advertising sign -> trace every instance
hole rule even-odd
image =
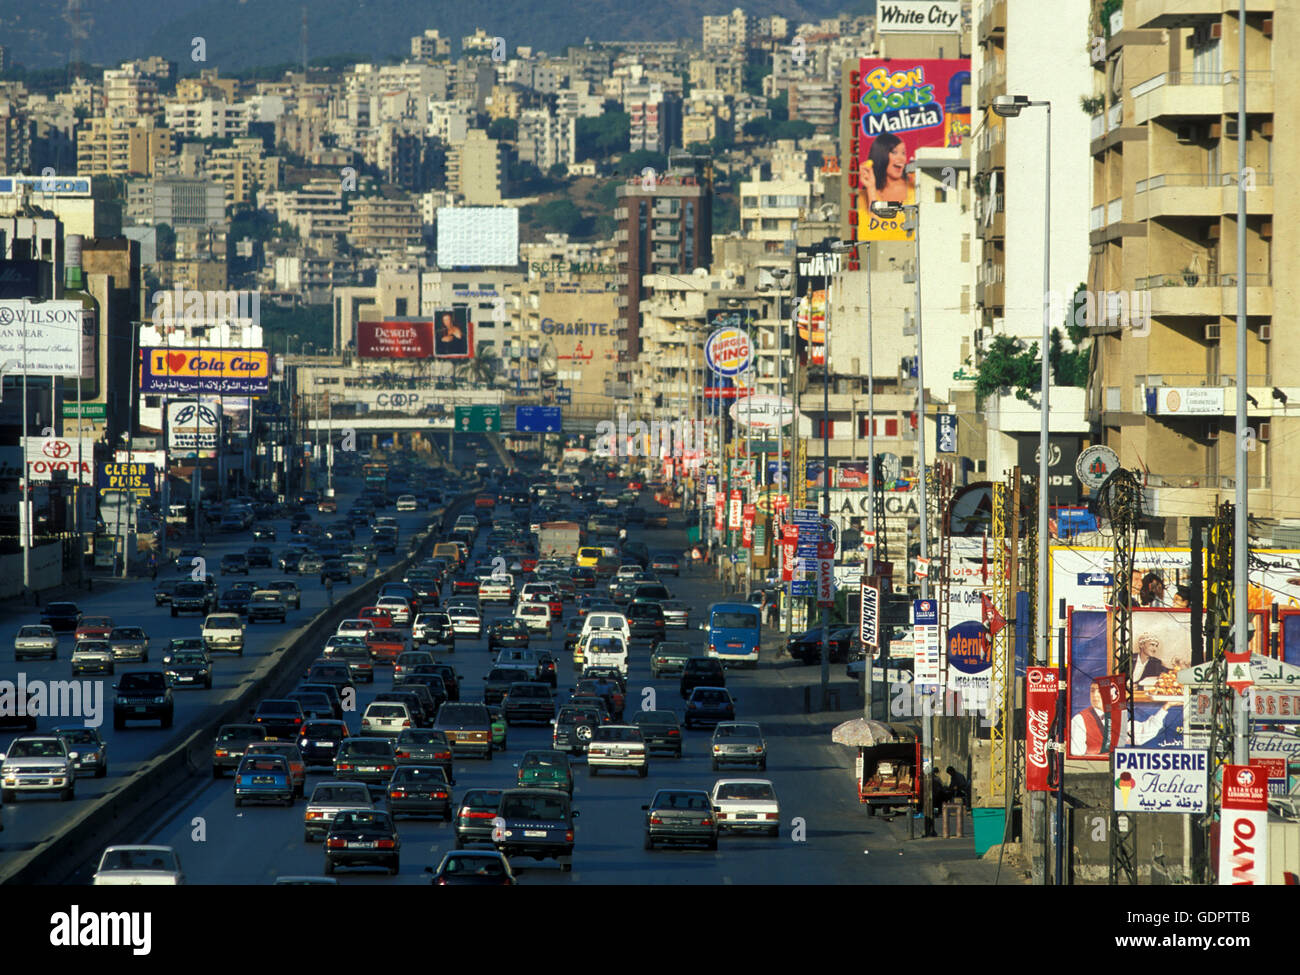
[[[749,369],[752,359],[752,351],[748,334],[741,328],[729,326],[717,329],[711,333],[705,344],[705,359],[710,370],[721,376],[732,377],[742,374]]]
[[[947,413],[941,413],[936,415],[937,429],[937,436],[936,451],[942,453],[955,453],[957,449],[957,418],[955,414]]]
[[[794,418],[794,403],[788,398],[766,395],[751,395],[737,400],[730,408],[730,415],[733,421],[741,426],[755,430],[772,430],[790,425]]]
[[[921,148],[960,146],[971,135],[970,104],[964,92],[970,85],[970,63],[968,59],[861,59],[853,88],[854,103],[850,112],[856,130],[849,146],[853,159],[848,182],[856,197],[854,209],[856,240],[909,240],[909,232],[904,230],[905,212],[889,218],[877,216],[870,211],[870,203],[880,201],[912,205],[917,202],[915,176],[904,169]]]
[[[65,400],[62,404],[61,413],[64,419],[76,419],[80,411],[80,418],[106,422],[106,403],[85,403],[79,404],[75,401],[69,401]]]
[[[864,647],[873,650],[878,646],[879,640],[878,636],[880,593],[879,588],[868,580],[864,579],[861,584],[860,595],[861,614],[860,618],[859,637]]]
[[[122,463],[110,462],[100,466],[99,489],[101,495],[111,491],[130,491],[142,500],[148,499],[153,493],[155,481],[155,466],[147,463]]]
[[[82,307],[79,301],[54,301],[36,302],[25,299],[0,299],[0,361],[16,360],[17,366],[5,371],[10,375],[77,377],[80,370],[84,377],[84,367],[93,367],[93,362],[84,363],[85,351],[82,343]]]
[[[938,625],[919,625],[912,628],[914,645],[914,683],[918,685],[939,685],[942,681],[942,667],[940,633]]]
[[[1114,450],[1104,445],[1096,444],[1082,451],[1075,461],[1075,473],[1083,486],[1095,492],[1119,466],[1118,456]]]
[[[742,492],[738,489],[731,489],[729,500],[727,527],[731,532],[741,530],[743,518],[743,499]]]
[[[818,558],[817,563],[817,598],[819,607],[832,607],[834,603],[835,590],[834,577],[834,558]]]
[[[1058,696],[1058,678],[1056,669],[1047,667],[1027,667],[1026,676],[1026,791],[1049,792],[1049,742],[1056,715]],[[950,650],[949,655],[950,673],[953,661],[950,636]]]
[[[48,483],[53,481],[55,473],[64,472],[69,481],[78,481],[84,484],[93,484],[94,438],[73,439],[50,437],[27,437],[24,441],[27,477],[30,483]]]
[[[1155,387],[1145,390],[1146,410],[1147,415],[1168,415],[1183,416],[1192,415],[1215,416],[1222,415],[1225,407],[1225,389],[1221,387]]]
[[[379,322],[357,322],[357,353],[360,358],[398,359],[403,358],[431,358],[434,354],[434,323],[429,321],[405,320],[390,320]]]
[[[221,421],[219,409],[207,405],[183,401],[168,401],[167,408],[168,446],[170,451],[215,451],[220,441]]]
[[[933,600],[919,600],[914,600],[913,611],[913,622],[918,625],[938,625],[938,604]]]
[[[726,497],[723,491],[719,491],[716,495],[714,501],[714,528],[715,532],[721,532],[725,529],[726,521]]]
[[[1079,503],[1081,493],[1079,483],[1073,473],[1074,462],[1080,452],[1082,440],[1080,436],[1053,436],[1049,438],[1048,461],[1049,503],[1053,505],[1073,505]],[[1039,469],[1040,437],[1036,434],[1019,436],[1018,459],[1023,479],[1027,482],[1036,477]]]
[[[1267,883],[1267,825],[1268,814],[1267,795],[1268,773],[1265,767],[1229,764],[1223,767],[1222,814],[1219,826],[1219,885],[1262,885]]]
[[[756,505],[752,503],[743,505],[742,511],[742,547],[749,549],[753,548],[754,530],[756,511]]]
[[[717,475],[707,475],[705,489],[705,503],[706,507],[713,507],[717,493]]]
[[[1118,812],[1205,813],[1209,802],[1208,754],[1205,750],[1182,749],[1148,749],[1132,747],[1117,747],[1114,753],[1114,808]]]
[[[963,24],[960,0],[879,0],[877,8],[877,29],[879,33],[928,33],[961,32]]]
[[[796,544],[794,538],[788,538],[781,541],[781,554],[782,582],[792,581],[794,575],[796,558],[795,553]]]
[[[232,349],[151,347],[142,349],[141,393],[259,395],[270,391],[270,360],[267,351],[259,349]]]
[[[969,620],[949,625],[947,641],[948,686],[953,689],[987,692],[991,687],[992,665],[992,654],[987,629],[983,623]]]
[[[434,356],[443,359],[467,359],[473,357],[473,324],[470,319],[468,306],[457,306],[451,309],[439,311],[436,316],[436,325],[434,337]]]

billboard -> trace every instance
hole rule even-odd
[[[95,438],[72,438],[31,436],[23,439],[27,478],[32,483],[50,483],[56,473],[66,473],[67,479],[89,485],[94,483],[93,464],[94,460]]]
[[[848,181],[856,201],[849,218],[855,227],[855,240],[907,240],[911,235],[904,228],[905,213],[887,219],[871,214],[870,204],[876,200],[910,205],[917,202],[915,176],[904,171],[919,149],[960,146],[971,132],[969,101],[963,91],[970,86],[970,60],[962,59],[863,58],[853,82],[852,127]]]
[[[437,311],[434,335],[434,354],[436,358],[451,359],[467,359],[473,357],[473,324],[470,320],[469,308],[465,306],[457,306],[451,309]]]
[[[1074,475],[1074,463],[1082,449],[1082,437],[1077,435],[1051,435],[1048,444],[1048,463],[1049,505],[1076,505],[1080,502],[1081,492],[1079,481]],[[1023,480],[1027,483],[1038,475],[1041,439],[1038,434],[1023,434],[1018,436],[1018,460]]]
[[[958,0],[880,0],[877,9],[877,33],[954,33],[963,30],[962,3]]]
[[[92,379],[95,361],[93,327],[88,349],[85,344],[82,307],[79,301],[57,301],[35,302],[25,299],[0,299],[0,363],[15,359],[15,367],[3,371],[11,375],[78,377],[79,372],[84,379],[88,368]]]
[[[270,357],[265,349],[234,349],[149,347],[141,350],[141,393],[202,394],[251,396],[269,392],[270,374]]]
[[[414,358],[431,358],[434,354],[434,323],[429,321],[411,320],[388,320],[380,322],[357,322],[357,353],[360,358],[393,359]]]
[[[210,405],[181,400],[167,402],[168,447],[170,451],[214,451],[218,449],[221,427],[221,413],[219,405]]]
[[[519,210],[513,207],[441,207],[436,210],[436,229],[437,263],[440,268],[491,266],[513,267],[519,263]]]
[[[100,494],[117,491],[129,491],[141,499],[148,499],[153,493],[155,482],[155,468],[154,464],[130,462],[123,463],[114,461],[100,464],[99,488]]]

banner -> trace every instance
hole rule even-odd
[[[755,524],[756,508],[755,504],[751,503],[743,505],[742,512],[742,547],[748,549],[753,548],[754,525]]]
[[[852,215],[856,240],[910,240],[904,228],[905,212],[889,218],[878,217],[869,210],[874,200],[911,205],[917,203],[915,177],[904,170],[921,148],[960,146],[971,133],[970,105],[963,91],[971,85],[969,59],[864,59],[860,61],[852,95],[854,102],[850,113],[855,127],[849,148],[852,159],[848,180],[857,200]]]
[[[1056,716],[1059,687],[1056,669],[1047,667],[1028,667],[1026,681],[1026,791],[1043,792],[1049,791],[1049,743]],[[950,667],[952,661],[950,648]]]
[[[1219,828],[1218,885],[1263,885],[1267,883],[1268,852],[1267,839],[1268,828],[1267,769],[1261,766],[1224,765],[1223,778],[1222,813]]]
[[[737,531],[742,528],[743,516],[743,494],[738,488],[730,491],[727,525],[728,531]]]
[[[1205,813],[1209,803],[1208,752],[1203,750],[1173,749],[1150,749],[1118,747],[1114,756],[1114,809],[1119,812]]]
[[[714,531],[721,532],[725,529],[726,519],[726,498],[724,493],[719,491],[715,497],[714,504]]]
[[[457,306],[449,310],[442,310],[437,313],[434,337],[434,356],[443,359],[467,359],[473,357],[473,328],[468,307],[464,306]]]
[[[357,322],[357,355],[361,358],[400,359],[409,358],[430,358],[434,356],[434,323],[427,321],[389,321],[379,322]]]
[[[790,537],[781,541],[781,568],[782,574],[781,578],[784,583],[793,580],[795,562],[796,542],[794,538]]]
[[[818,576],[817,581],[817,598],[819,607],[829,608],[834,605],[835,588],[834,581],[834,557],[830,558],[818,558],[817,563]]]
[[[267,351],[258,349],[184,349],[161,347],[142,348],[141,393],[258,395],[270,392],[270,359]]]

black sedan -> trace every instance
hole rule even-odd
[[[801,634],[794,635],[787,641],[786,649],[790,656],[807,665],[821,662],[822,627],[815,627]],[[850,646],[856,633],[855,627],[831,625],[829,632],[829,656],[831,662],[847,662]]]
[[[452,818],[452,794],[445,770],[442,766],[428,765],[403,765],[395,770],[388,786],[388,806],[393,816],[406,815],[425,817],[437,817],[449,822]]]
[[[182,687],[187,686],[211,689],[213,668],[211,659],[204,649],[196,650],[178,650],[168,651],[163,658],[163,671],[172,687]]]
[[[75,631],[80,622],[82,614],[76,604],[69,602],[50,602],[44,609],[41,614],[40,622],[51,627],[54,631]]]
[[[218,609],[223,612],[236,613],[242,616],[247,616],[252,593],[245,589],[236,589],[232,588],[223,593],[218,602]]]
[[[494,886],[509,886],[517,883],[508,861],[501,853],[487,851],[467,851],[447,853],[437,868],[426,867],[425,872],[431,874],[431,885]]]
[[[400,867],[400,839],[390,814],[382,811],[345,811],[339,813],[333,821],[325,840],[325,874],[333,874],[338,866],[385,866],[390,875],[396,875]]]
[[[247,575],[249,568],[249,564],[246,556],[242,553],[230,553],[222,556],[220,564],[220,571],[222,575],[234,573],[238,574]]]
[[[345,721],[333,719],[317,719],[305,722],[296,743],[307,766],[333,766],[338,751],[344,740],[350,736]]]
[[[708,792],[694,790],[666,789],[657,792],[649,804],[641,807],[646,814],[644,848],[652,851],[657,844],[701,844],[716,851],[718,843],[718,830],[716,818]]]
[[[483,700],[485,704],[500,704],[511,686],[517,682],[528,682],[532,680],[534,674],[528,670],[510,667],[492,668],[485,679]]]
[[[454,785],[452,746],[444,732],[429,729],[407,728],[400,732],[394,744],[396,757],[400,766],[439,767],[445,772],[447,782]]]
[[[529,630],[522,620],[511,617],[497,621],[491,624],[488,630],[488,648],[491,652],[503,647],[517,647],[528,648],[530,639]]]
[[[252,546],[247,551],[246,555],[247,563],[250,568],[258,567],[273,568],[273,563],[271,548],[265,546]]]
[[[466,843],[491,843],[493,839],[493,821],[497,816],[502,790],[481,788],[468,790],[460,802],[455,821],[455,849],[462,849]]]
[[[512,683],[502,702],[503,716],[508,726],[521,722],[533,722],[549,724],[555,716],[555,706],[550,685],[546,683],[526,681]]]
[[[322,585],[327,581],[338,582],[350,585],[351,579],[351,571],[344,560],[336,558],[330,558],[325,561],[320,572],[320,581]]]

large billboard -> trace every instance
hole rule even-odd
[[[73,438],[28,436],[24,441],[27,478],[32,483],[47,483],[53,481],[55,473],[64,473],[69,481],[79,481],[84,484],[94,484],[94,438]]]
[[[218,449],[221,431],[221,413],[219,404],[210,405],[180,400],[174,400],[167,403],[168,447],[173,456],[194,457],[196,451],[214,451]]]
[[[268,351],[261,349],[233,349],[153,347],[142,349],[141,388],[142,393],[201,394],[250,396],[269,392],[270,362]]]
[[[56,301],[34,302],[27,299],[0,299],[0,363],[14,363],[3,371],[10,375],[51,376],[93,378],[95,361],[94,350],[94,313],[89,313],[89,330],[83,322],[83,309],[79,301]]]
[[[468,306],[456,306],[451,309],[441,310],[435,314],[434,353],[437,358],[464,359],[473,357],[473,324],[470,319]]]
[[[856,240],[909,240],[909,232],[904,230],[905,213],[887,219],[871,214],[870,204],[875,201],[916,204],[916,175],[905,172],[907,164],[913,161],[919,149],[959,146],[970,136],[970,105],[963,91],[970,86],[970,59],[891,59],[863,58],[852,85],[849,185],[856,199],[852,215]]]
[[[389,320],[381,322],[357,322],[357,349],[359,358],[397,359],[408,358],[431,358],[434,354],[434,322],[414,320]]]
[[[436,210],[437,265],[442,268],[489,266],[516,266],[519,261],[519,210],[513,207],[443,207]]]

